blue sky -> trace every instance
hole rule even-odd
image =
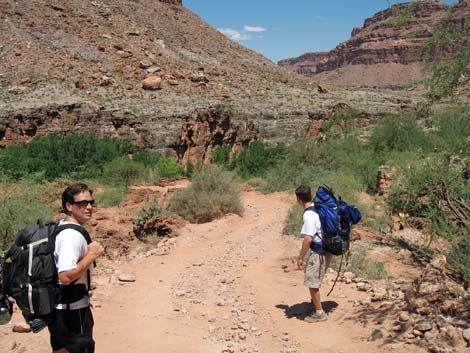
[[[260,53],[275,62],[281,59],[298,56],[306,52],[317,51],[327,51],[349,38],[353,27],[362,26],[365,19],[395,3],[404,2],[393,0],[299,0],[294,1],[264,0],[183,0],[183,5],[188,8],[210,24],[241,44]],[[445,0],[446,3],[456,3],[458,0]]]

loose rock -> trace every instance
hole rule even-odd
[[[162,80],[160,77],[156,76],[150,76],[148,77],[142,81],[142,88],[145,90],[156,90],[161,89],[161,86]]]

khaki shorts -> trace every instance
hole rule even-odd
[[[319,289],[323,280],[326,270],[329,265],[331,257],[331,254],[322,255],[314,252],[311,252],[304,270],[305,275],[304,280],[304,285],[309,288],[314,288]]]

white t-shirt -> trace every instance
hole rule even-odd
[[[65,229],[58,234],[56,239],[54,255],[56,266],[59,273],[64,271],[76,269],[78,262],[88,253],[88,245],[86,240],[82,234],[76,230],[72,229]],[[72,310],[81,309],[90,305],[90,298],[87,296],[80,300],[70,304],[69,308]],[[84,284],[88,287],[87,271],[85,271],[79,279],[74,283],[79,284]],[[58,309],[67,309],[67,305],[63,304],[59,304],[55,307]],[[74,223],[61,220],[58,225],[69,224],[74,224]]]
[[[301,231],[301,235],[307,235],[312,237],[314,243],[318,243],[320,245],[322,242],[322,232],[320,220],[318,214],[312,210],[306,210],[303,215],[303,225]],[[313,206],[313,204],[308,206],[309,207]]]

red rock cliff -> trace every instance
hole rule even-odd
[[[466,20],[470,20],[470,7],[465,0],[453,5],[447,5],[437,1],[418,1],[398,4],[380,12],[365,20],[363,27],[353,29],[351,38],[327,53],[307,53],[297,58],[282,60],[279,64],[295,72],[309,76],[315,76],[321,74],[322,78],[331,79],[340,83],[366,85],[388,85],[401,84],[424,77],[420,67],[423,46],[425,41],[450,13],[451,19],[458,28],[464,26]]]

